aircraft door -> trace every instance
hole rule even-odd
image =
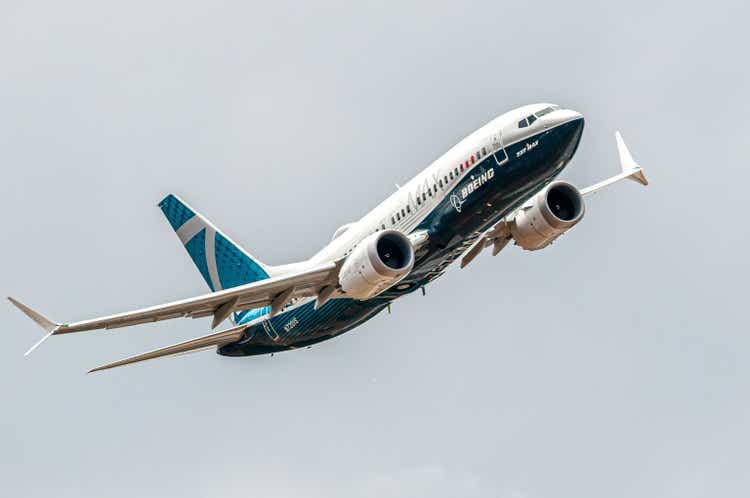
[[[502,132],[498,131],[492,138],[492,148],[494,157],[497,165],[501,165],[508,161],[508,157],[504,147]]]

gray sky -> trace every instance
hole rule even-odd
[[[180,321],[52,339],[28,359],[21,353],[40,336],[36,326],[7,303],[0,310],[4,333],[0,365],[0,495],[32,497],[427,497],[578,498],[747,496],[750,492],[750,400],[748,396],[750,341],[746,304],[748,269],[747,189],[748,84],[746,3],[607,2],[378,3],[372,6],[308,2],[213,5],[219,2],[4,2],[0,7],[0,207],[4,216],[1,291],[28,302],[58,320],[76,320],[202,293],[207,289],[155,204],[166,192],[177,192],[255,254],[272,264],[304,259],[326,243],[337,226],[356,219],[467,134],[502,112],[531,102],[550,101],[582,111],[588,121],[580,149],[564,177],[583,187],[618,171],[613,132],[619,128],[653,184],[647,189],[628,182],[590,198],[584,222],[549,249],[531,254],[512,246],[495,259],[485,253],[465,270],[454,269],[428,288],[428,297],[410,296],[354,332],[302,352],[243,359],[223,358],[209,352],[86,376],[91,366],[206,333],[207,321]]]

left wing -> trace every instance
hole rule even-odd
[[[322,296],[329,299],[338,279],[338,264],[332,261],[305,270],[191,298],[118,314],[71,323],[56,323],[14,299],[8,298],[12,303],[44,329],[48,333],[28,351],[27,355],[49,336],[100,329],[110,329],[183,317],[197,318],[213,316],[212,328],[216,327],[234,311],[271,306],[271,316],[278,313],[291,300],[298,297]]]

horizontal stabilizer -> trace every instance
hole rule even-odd
[[[33,351],[60,328],[60,324],[54,322],[20,302],[11,297],[7,297],[9,301],[20,310],[39,325],[46,332],[44,336],[29,349],[24,355],[25,357]]]
[[[138,355],[97,367],[89,371],[89,373],[100,371],[157,358],[177,355],[195,352],[213,347],[227,344],[238,341],[242,336],[248,325],[243,325],[220,332],[208,335]]]

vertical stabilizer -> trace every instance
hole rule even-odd
[[[241,247],[203,216],[174,194],[169,194],[158,204],[162,211],[209,287],[213,292],[269,278],[271,269]]]

